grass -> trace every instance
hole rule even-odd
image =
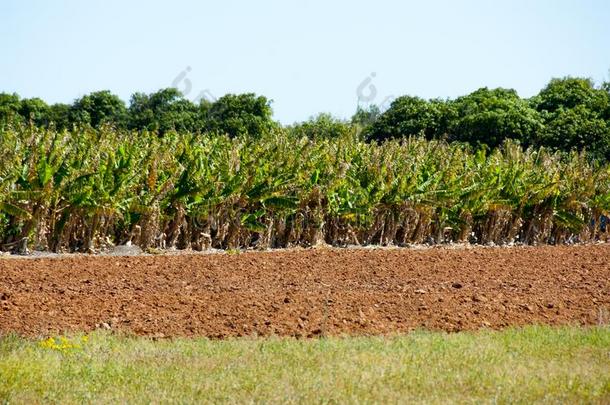
[[[216,341],[197,339],[152,340],[97,332],[88,336],[74,335],[67,338],[35,341],[13,336],[0,337],[0,403],[125,403],[201,403],[456,403],[610,403],[610,329],[606,327],[592,328],[530,326],[525,328],[471,333],[447,334],[418,331],[405,336],[334,338],[316,340],[268,339],[253,338]]]

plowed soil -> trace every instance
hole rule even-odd
[[[445,249],[319,249],[229,254],[196,254],[123,257],[96,256],[32,259],[0,258],[0,334],[13,331],[26,336],[37,336],[102,328],[158,337],[181,336],[204,336],[216,338],[259,335],[309,336],[347,334],[379,334],[409,331],[416,328],[451,331],[496,328],[535,323],[554,324],[594,324],[610,322],[610,244],[585,246]]]

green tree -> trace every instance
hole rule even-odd
[[[48,121],[49,125],[53,125],[58,130],[68,129],[72,126],[71,117],[71,106],[67,104],[63,103],[58,103],[50,105],[48,112]]]
[[[552,79],[546,87],[532,100],[538,111],[546,111],[552,113],[562,108],[567,109],[583,106],[588,110],[597,114],[604,119],[610,119],[607,115],[610,104],[610,93],[602,87],[597,89],[592,80],[585,78],[580,78],[566,77]]]
[[[171,130],[182,132],[186,131],[195,132],[200,130],[202,126],[197,106],[183,96],[181,92],[174,88],[167,88],[148,95],[143,93],[135,93],[131,98],[129,109],[129,126],[134,129],[158,131],[161,135]]]
[[[269,100],[263,96],[257,96],[251,92],[244,94],[228,94],[220,98],[206,109],[206,129],[214,132],[225,133],[232,137],[247,134],[258,136],[277,126],[272,117],[272,111]]]
[[[371,140],[382,141],[387,139],[398,138],[405,136],[422,134],[428,139],[441,137],[446,133],[448,124],[454,114],[452,107],[450,104],[442,100],[432,100],[428,101],[418,97],[406,96],[402,96],[393,101],[389,109],[380,116],[371,126],[367,134],[367,139]]]
[[[507,139],[515,139],[527,144],[531,142],[535,134],[542,129],[543,125],[540,115],[526,100],[520,98],[515,90],[499,88],[494,89],[482,88],[472,93],[457,99],[452,103],[458,116],[449,123],[449,140],[467,142],[474,145],[483,144],[493,147],[497,147]]]
[[[111,124],[117,127],[124,127],[126,123],[127,111],[125,104],[119,97],[113,94],[109,90],[104,90],[88,94],[75,101],[71,109],[71,117],[73,122],[79,124],[87,124],[93,127],[98,127],[102,124]]]
[[[34,125],[41,126],[48,126],[50,122],[49,112],[50,110],[49,106],[40,98],[32,98],[28,99],[23,99],[20,104],[19,113],[27,122],[31,121]]]
[[[11,94],[7,93],[0,93],[0,124],[5,123],[12,123],[21,122],[22,118],[19,112],[20,106],[21,108],[20,97],[15,93]]]
[[[325,113],[321,113],[316,117],[304,122],[294,125],[290,130],[296,137],[306,137],[310,139],[339,138],[350,132],[353,128],[350,124],[335,118],[331,114]]]
[[[565,151],[569,151],[573,149],[580,151],[585,149],[589,151],[592,157],[600,159],[610,159],[610,127],[606,121],[600,118],[598,114],[588,109],[583,105],[579,105],[573,108],[561,108],[552,113],[544,113],[547,123],[544,130],[540,132],[537,142],[538,146],[546,146]]]
[[[536,96],[532,98],[531,103],[540,111],[545,123],[545,129],[540,132],[536,140],[537,146],[547,146],[561,150],[568,151],[573,149],[580,150],[587,149],[594,158],[610,158],[609,130],[610,126],[610,94],[603,85],[596,89],[592,80],[585,78],[577,78],[567,77],[559,79],[552,79],[546,87]]]
[[[351,121],[352,124],[360,125],[363,129],[371,126],[374,124],[381,114],[380,108],[376,105],[372,104],[367,108],[363,108],[358,106],[356,113],[352,116]]]

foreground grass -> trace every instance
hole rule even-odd
[[[555,328],[535,326],[498,332],[488,331],[454,334],[418,332],[404,336],[384,337],[333,338],[317,340],[269,339],[243,339],[220,341],[201,339],[183,339],[154,341],[142,338],[120,337],[105,333],[72,336],[68,340],[34,341],[11,336],[0,337],[0,402],[20,403],[51,402],[71,403],[170,402],[296,403],[371,402],[381,403],[412,402],[438,403],[457,402],[529,403],[533,402],[610,403],[610,328]]]

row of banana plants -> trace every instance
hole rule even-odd
[[[245,137],[231,139],[223,135],[131,133],[105,128],[59,132],[31,127],[0,129],[0,249],[91,252],[118,244],[132,243],[144,248],[219,249],[309,246],[324,243],[335,245],[404,245],[420,243],[549,244],[584,242],[606,238],[605,218],[610,210],[610,167],[589,162],[584,154],[561,154],[542,149],[524,149],[510,142],[495,150],[474,150],[466,145],[413,138],[380,144],[362,142],[356,133],[333,139],[296,138],[280,128],[256,139]]]

